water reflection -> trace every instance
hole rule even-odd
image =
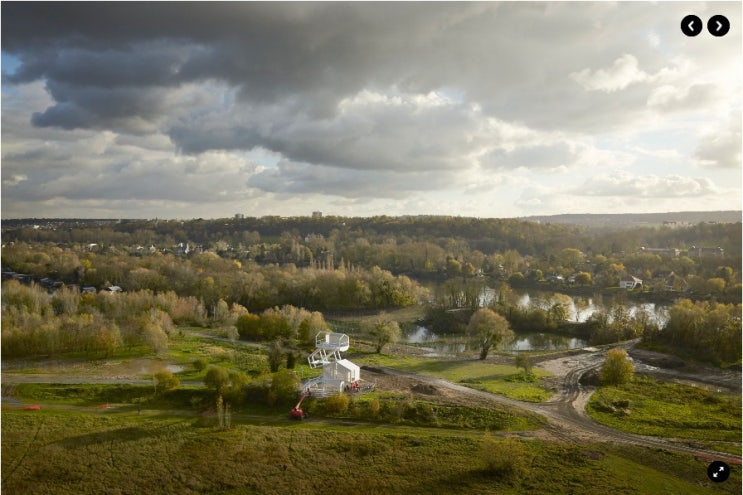
[[[424,326],[414,325],[404,333],[404,341],[411,344],[418,344],[432,352],[448,354],[455,354],[479,350],[476,345],[471,344],[465,336],[449,336],[439,335]],[[549,333],[535,333],[531,334],[518,334],[515,340],[500,349],[508,351],[546,351],[565,350],[585,347],[589,344],[584,339]]]
[[[513,301],[517,306],[527,309],[538,308],[547,311],[556,303],[564,304],[568,321],[585,322],[595,313],[601,311],[608,311],[614,302],[611,297],[593,296],[575,296],[557,292],[512,289]],[[651,321],[663,326],[667,321],[668,317],[666,305],[648,302],[621,301],[628,310],[630,315],[634,316],[640,311],[645,311],[649,316]],[[485,287],[480,297],[481,306],[489,306],[498,295],[496,289]]]

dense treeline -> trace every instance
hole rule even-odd
[[[221,329],[227,337],[262,341],[282,338],[303,344],[311,342],[317,332],[329,329],[322,314],[289,305],[268,309],[255,315],[239,304],[228,305],[224,300],[219,300],[210,315],[196,297],[180,297],[173,292],[154,293],[148,290],[114,294],[105,292],[82,294],[64,287],[51,294],[37,284],[25,285],[13,280],[2,284],[2,357],[9,358],[77,353],[94,358],[108,357],[121,349],[143,347],[150,352],[159,353],[166,351],[169,339],[178,333],[178,326],[208,326]]]
[[[326,324],[318,311],[393,308],[429,302],[431,329],[444,333],[463,331],[469,316],[485,303],[482,298],[484,287],[501,287],[491,305],[517,331],[568,331],[586,335],[596,344],[643,336],[679,349],[705,348],[704,358],[720,363],[740,361],[740,306],[720,303],[741,301],[741,224],[701,224],[689,227],[645,227],[611,231],[563,225],[548,225],[510,220],[443,217],[295,218],[261,218],[189,221],[47,222],[37,228],[16,228],[3,231],[2,271],[28,274],[32,279],[62,282],[67,286],[50,293],[44,288],[11,282],[3,286],[2,356],[15,356],[77,352],[106,356],[122,346],[145,345],[158,353],[178,324],[222,326],[227,334],[257,340],[287,338],[305,342]],[[507,285],[549,284],[554,291],[566,285],[587,291],[616,286],[627,274],[643,279],[642,291],[662,291],[667,298],[690,297],[705,303],[678,302],[666,328],[657,328],[643,313],[628,314],[621,304],[579,325],[565,321],[565,301],[555,299],[522,309],[513,300]],[[113,285],[123,287],[124,293],[79,294],[82,287],[106,288]],[[439,280],[431,294],[420,286],[415,278]],[[689,249],[694,246],[712,248],[702,251]]]
[[[34,284],[27,286],[13,280],[2,283],[2,354],[3,358],[74,353],[82,353],[89,357],[108,357],[121,347],[148,346],[154,352],[166,351],[168,338],[175,332],[175,326],[170,314],[181,316],[185,321],[200,317],[203,312],[196,301],[179,300],[173,293],[155,295],[150,292],[124,294],[113,296],[105,293],[80,295],[75,291],[63,288],[51,295],[41,287]]]
[[[298,268],[343,269],[349,271],[379,267],[394,274],[405,274],[414,278],[441,279],[478,274],[519,283],[535,283],[549,276],[581,275],[579,284],[606,287],[617,286],[621,277],[629,275],[644,279],[644,289],[660,290],[669,286],[668,275],[680,277],[674,290],[684,289],[694,298],[711,296],[740,301],[741,224],[700,224],[687,227],[641,227],[610,230],[562,225],[541,224],[508,219],[482,219],[451,217],[288,218],[265,217],[259,218],[184,221],[134,220],[115,222],[45,222],[38,228],[8,228],[3,232],[4,243],[57,245],[62,250],[23,258],[3,251],[3,265],[19,272],[61,277],[68,283],[81,281],[95,285],[105,282],[142,284],[142,280],[123,281],[123,272],[131,263],[122,262],[120,256],[142,256],[142,268],[160,262],[143,260],[153,255],[184,254],[193,259],[198,254],[211,253],[223,260],[235,260],[245,265],[292,264]],[[72,253],[82,253],[87,250],[98,256],[115,256],[106,268],[96,267],[98,274],[84,273],[77,267]],[[169,284],[172,273],[159,269],[166,278],[151,277],[148,271],[138,275],[153,290],[161,290]],[[691,246],[722,249],[703,253],[691,250]],[[274,306],[277,301],[265,301],[264,307]],[[679,251],[658,252],[655,247]],[[80,259],[79,264],[94,263]],[[337,304],[348,307],[347,301]]]
[[[280,265],[274,264],[260,265],[254,262],[230,259],[211,252],[204,252],[190,256],[157,253],[146,256],[135,256],[125,253],[99,253],[66,249],[48,244],[17,243],[2,250],[2,265],[17,272],[33,275],[37,280],[47,277],[59,279],[67,284],[105,288],[111,285],[119,286],[130,292],[148,290],[159,293],[172,291],[180,297],[196,297],[211,315],[218,300],[242,305],[253,312],[287,304],[318,310],[356,308],[374,309],[405,306],[417,303],[424,292],[419,285],[406,276],[396,276],[375,266],[370,269],[352,268],[346,269],[298,268],[293,264]]]
[[[694,302],[687,300],[680,300],[670,308],[668,321],[664,328],[644,335],[650,343],[659,343],[699,359],[711,361],[719,365],[735,363],[740,367],[741,357],[741,305],[712,303],[704,301]]]
[[[606,254],[635,251],[642,246],[686,249],[692,245],[718,246],[733,254],[740,254],[741,223],[702,223],[686,227],[587,228],[568,224],[545,224],[514,219],[505,219],[434,216],[402,217],[289,217],[269,217],[255,218],[233,218],[209,220],[124,220],[114,221],[52,220],[38,222],[42,228],[4,228],[4,240],[77,243],[100,243],[112,245],[144,245],[171,246],[181,242],[189,242],[213,248],[221,241],[231,246],[256,244],[261,238],[267,242],[277,241],[282,235],[299,236],[316,235],[352,243],[362,237],[375,244],[390,238],[400,241],[430,242],[445,248],[446,240],[466,243],[468,249],[488,253],[513,249],[524,255],[536,256],[555,254],[564,248],[573,247],[585,252]]]

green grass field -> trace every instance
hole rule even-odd
[[[373,366],[385,366],[435,377],[515,399],[533,402],[539,402],[546,401],[552,394],[539,385],[539,378],[551,376],[549,372],[533,367],[531,377],[524,375],[522,371],[514,366],[501,364],[496,364],[478,360],[456,360],[448,361],[429,358],[416,358],[412,357],[400,358],[385,355],[371,354],[354,360],[356,362]]]
[[[728,482],[713,486],[706,478],[706,464],[695,461],[690,456],[639,448],[616,448],[608,445],[547,443],[539,440],[515,440],[515,445],[497,437],[485,444],[483,433],[359,425],[343,423],[273,421],[272,425],[238,424],[226,430],[210,426],[201,418],[102,411],[88,412],[58,410],[26,411],[5,409],[2,420],[2,489],[4,493],[85,494],[272,494],[303,493],[343,494],[354,493],[395,494],[467,493],[540,494],[572,493],[604,495],[608,493],[671,494],[738,493],[741,473],[735,471]],[[511,477],[493,473],[485,468],[483,445],[489,454],[501,454],[513,469]],[[501,449],[518,447],[518,456]]]
[[[183,386],[165,393],[156,393],[152,385],[88,385],[18,384],[12,394],[26,403],[42,403],[42,410],[2,409],[2,492],[14,494],[208,494],[365,493],[582,494],[673,494],[740,493],[741,471],[734,467],[731,479],[719,485],[706,479],[706,464],[688,455],[646,448],[575,442],[568,444],[523,438],[514,432],[528,432],[543,426],[542,418],[504,408],[470,408],[413,399],[410,394],[376,392],[352,399],[347,410],[337,414],[324,414],[321,402],[305,401],[309,421],[289,422],[286,407],[271,407],[248,403],[234,408],[231,429],[218,428],[213,406],[214,394],[201,385]],[[700,389],[638,378],[628,386],[600,388],[587,408],[597,420],[615,428],[643,434],[688,438],[703,446],[740,455],[740,398],[706,392]],[[543,401],[551,395],[538,383],[547,373],[536,368],[532,379],[513,366],[475,360],[442,360],[384,355],[354,349],[353,362],[419,373],[522,400]],[[206,371],[193,368],[194,360],[244,372],[260,380],[268,365],[262,348],[208,339],[186,332],[169,343],[169,354],[155,359],[184,367],[178,376],[182,380],[201,382]],[[299,376],[318,372],[303,365],[297,367]],[[71,374],[81,365],[70,361]],[[486,463],[495,457],[497,469]],[[89,369],[107,368],[98,362]]]
[[[700,388],[636,377],[633,382],[616,387],[601,387],[592,397],[587,407],[589,414],[599,422],[620,430],[646,435],[685,438],[707,441],[728,441],[741,442],[741,396],[718,394]],[[736,452],[740,455],[740,447]]]

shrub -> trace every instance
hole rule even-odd
[[[155,374],[155,378],[157,385],[157,389],[160,393],[168,391],[177,388],[180,384],[179,379],[173,375],[170,371],[165,370]]]
[[[207,371],[204,382],[207,387],[214,390],[218,393],[222,393],[223,389],[229,384],[229,372],[224,368],[215,366],[211,366]]]
[[[298,377],[292,372],[288,370],[282,370],[273,374],[271,382],[269,400],[270,405],[280,404],[285,405],[294,404],[298,397],[299,381]]]
[[[349,404],[349,399],[347,395],[342,393],[337,394],[329,397],[325,400],[325,409],[328,414],[342,414],[347,412]]]
[[[634,373],[634,367],[630,361],[626,352],[620,349],[612,349],[607,352],[606,359],[601,369],[600,376],[602,385],[619,385],[631,381]]]
[[[520,479],[526,474],[527,468],[527,454],[523,445],[517,440],[513,438],[508,438],[500,440],[494,439],[487,431],[482,440],[481,449],[481,455],[485,465],[485,469],[488,474],[510,481]]]

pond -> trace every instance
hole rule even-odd
[[[598,295],[592,296],[576,296],[557,292],[533,290],[521,290],[513,289],[513,302],[523,308],[538,308],[546,310],[558,302],[565,305],[567,321],[584,322],[595,313],[601,311],[608,311],[615,302],[615,298]],[[649,316],[650,320],[662,327],[667,321],[668,317],[666,305],[649,302],[638,302],[622,299],[621,304],[626,307],[630,315],[634,316],[640,311],[645,311]],[[480,299],[482,307],[490,304],[497,295],[496,289],[485,287]]]
[[[453,354],[478,351],[477,346],[468,341],[465,336],[448,336],[438,335],[426,327],[418,325],[412,325],[403,334],[403,342],[417,345],[434,353]],[[529,333],[525,334],[518,334],[512,342],[499,348],[508,352],[525,351],[549,351],[574,349],[588,346],[588,342],[580,338],[549,333]]]

